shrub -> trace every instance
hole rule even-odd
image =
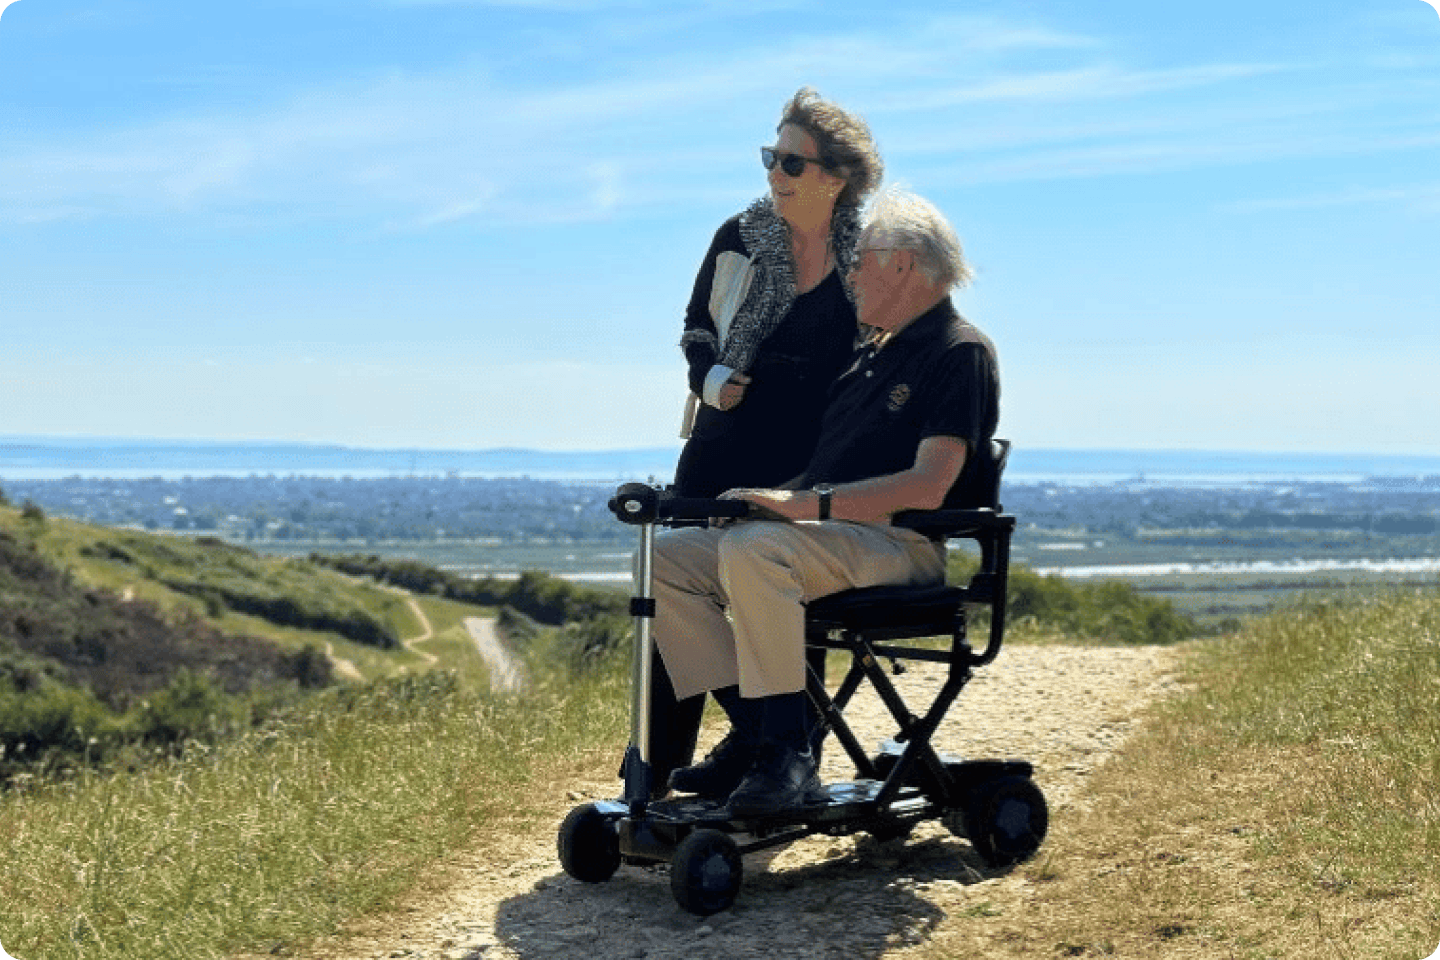
[[[142,739],[160,745],[181,746],[188,741],[213,741],[223,734],[233,732],[242,725],[237,701],[227,696],[212,679],[181,669],[167,686],[154,694],[139,705],[136,732]]]
[[[558,642],[567,662],[573,669],[582,670],[609,659],[617,650],[628,649],[633,630],[632,622],[629,618],[611,614],[569,622],[561,629]]]
[[[525,571],[514,581],[491,578],[468,579],[455,576],[414,561],[386,560],[374,555],[331,556],[311,554],[310,561],[354,575],[366,576],[420,593],[432,594],[460,602],[483,606],[507,606],[542,624],[555,626],[604,615],[625,612],[628,600],[613,593],[579,586],[545,572]]]
[[[399,638],[391,628],[364,610],[312,591],[291,594],[285,586],[276,586],[245,576],[199,576],[194,579],[164,578],[160,581],[170,589],[200,599],[212,616],[228,609],[241,614],[255,616],[280,626],[332,632],[356,642],[384,649],[393,649],[399,646]]]
[[[183,610],[167,614],[148,600],[123,601],[108,592],[80,587],[71,573],[43,557],[32,536],[0,529],[0,782],[19,774],[115,762],[141,753],[131,747],[160,746],[173,753],[194,740],[211,740],[258,722],[305,690],[326,686],[332,680],[330,660],[314,646],[292,653],[255,637],[222,634],[207,622]],[[137,565],[152,562],[141,544],[100,541],[92,553]]]
[[[1171,602],[1142,596],[1131,584],[1121,581],[1106,581],[1095,583],[1076,583],[1055,575],[1042,576],[1024,567],[1011,566],[1007,595],[1007,620],[1013,624],[1027,621],[1043,628],[1058,631],[1073,638],[1135,644],[1170,644],[1192,637],[1197,632],[1194,621],[1177,610]],[[957,561],[952,564],[951,582],[964,582],[973,572],[974,562]]]
[[[541,629],[540,625],[532,618],[507,605],[502,607],[497,616],[498,627],[507,641],[523,646],[536,637]]]
[[[8,776],[19,770],[37,765],[65,765],[88,758],[98,759],[123,737],[123,724],[92,694],[81,688],[63,686],[48,677],[24,691],[9,683],[0,684],[0,775]]]

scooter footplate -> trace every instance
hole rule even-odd
[[[758,849],[816,833],[844,835],[872,828],[877,823],[915,822],[941,813],[915,789],[906,788],[883,809],[875,802],[884,784],[880,781],[862,780],[826,784],[824,801],[771,816],[734,818],[723,802],[686,796],[650,802],[640,818],[624,817],[619,823],[621,853],[636,861],[666,860],[683,838],[695,829],[712,829],[736,835],[749,835],[749,840],[738,837],[742,850]]]

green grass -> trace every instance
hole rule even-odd
[[[1205,633],[1232,632],[1242,621],[1303,603],[1332,598],[1382,595],[1399,590],[1433,587],[1438,582],[1434,572],[1407,573],[1362,571],[1364,570],[1288,572],[1283,571],[1252,571],[1241,574],[1191,573],[1136,578],[1130,581],[1143,596],[1172,602],[1178,611],[1194,619]]]
[[[430,669],[424,657],[399,646],[386,649],[352,640],[335,632],[281,624],[173,589],[172,583],[230,582],[249,592],[301,598],[321,609],[366,616],[403,641],[423,632],[401,592],[383,588],[367,578],[350,577],[300,559],[258,555],[241,548],[207,539],[106,528],[54,518],[38,523],[21,521],[19,511],[0,507],[0,528],[23,534],[50,561],[70,571],[81,584],[155,604],[169,616],[199,615],[226,634],[261,637],[288,651],[331,645],[336,655],[352,661],[368,680]],[[439,657],[442,667],[458,672],[463,685],[478,690],[488,687],[488,676],[462,624],[464,617],[495,615],[493,610],[420,595],[416,598],[432,624],[436,635],[418,648]]]
[[[19,775],[0,800],[0,943],[23,960],[225,957],[239,950],[266,952],[332,931],[339,921],[382,907],[435,871],[450,852],[526,821],[540,796],[572,777],[588,732],[610,729],[609,745],[623,740],[623,694],[590,695],[602,678],[562,685],[538,663],[533,687],[522,700],[489,697],[487,673],[462,623],[465,617],[492,614],[483,608],[424,597],[416,599],[435,633],[416,648],[386,650],[229,611],[215,618],[224,629],[265,637],[291,649],[328,642],[371,680],[276,704],[263,724],[215,744],[189,742],[177,756],[108,765],[104,774],[84,768]],[[175,616],[203,612],[204,601],[168,590],[162,581],[177,575],[250,577],[280,590],[299,589],[381,615],[403,640],[421,635],[421,626],[403,595],[299,562],[269,559],[178,538],[148,536],[46,520],[23,528],[45,556],[71,570],[79,582],[154,601]],[[122,549],[130,559],[116,559],[106,545]],[[0,521],[21,524],[11,510]]]
[[[623,736],[618,691],[602,697],[583,685],[564,698],[546,684],[522,700],[496,700],[466,692],[442,673],[325,694],[288,719],[241,739],[141,773],[110,777],[87,776],[0,799],[0,904],[0,943],[24,960],[188,960],[223,957],[240,950],[271,951],[331,931],[341,920],[384,906],[436,868],[449,852],[524,820],[539,794],[572,775],[585,744],[604,730],[611,745]]]

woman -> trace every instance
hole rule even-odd
[[[804,86],[784,106],[774,146],[761,149],[761,160],[768,173],[769,191],[719,228],[701,266],[687,311],[681,344],[689,366],[689,383],[699,403],[676,469],[675,488],[683,496],[712,497],[734,487],[773,487],[802,474],[816,442],[828,388],[849,362],[858,332],[852,296],[846,284],[859,232],[859,206],[883,179],[883,164],[866,123]],[[653,793],[663,796],[671,770],[691,763],[704,702],[702,695],[677,703],[664,667],[657,656],[652,668],[650,753]]]
[[[734,487],[775,486],[800,474],[813,448],[828,387],[848,362],[858,333],[854,306],[845,283],[859,229],[858,207],[882,180],[883,165],[865,122],[806,87],[799,90],[783,108],[776,144],[761,151],[771,190],[719,228],[699,272],[687,311],[681,344],[689,366],[689,384],[700,402],[676,470],[675,485],[681,496],[710,497]]]

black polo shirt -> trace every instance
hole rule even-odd
[[[920,442],[935,435],[967,440],[973,452],[980,441],[992,439],[998,423],[999,383],[995,349],[988,337],[958,314],[948,297],[879,347],[867,344],[858,351],[851,367],[834,383],[822,423],[820,438],[803,479],[804,487],[824,483],[838,484],[897,473],[913,467]],[[945,500],[946,507],[966,506],[967,475],[976,457],[967,457],[967,466]]]

